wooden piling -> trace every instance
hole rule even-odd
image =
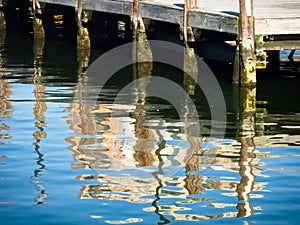
[[[239,137],[254,137],[255,133],[255,125],[256,105],[256,88],[254,87],[241,87],[239,90]]]
[[[192,28],[188,25],[189,10],[192,9],[198,8],[199,4],[198,3],[199,0],[185,0],[184,9],[184,14],[183,18],[184,18],[183,24],[183,28],[180,29],[183,29],[183,40],[186,42],[190,42],[195,41],[195,40]]]
[[[240,57],[239,44],[237,44],[235,53],[234,64],[233,73],[233,77],[232,81],[233,85],[238,86],[240,82]]]
[[[240,64],[239,62],[240,68],[240,82],[241,86],[252,86],[256,85],[256,60],[255,53],[254,28],[253,5],[253,0],[239,0],[240,7],[239,26],[239,44]]]
[[[2,31],[6,30],[6,23],[4,14],[3,9],[3,5],[2,0],[0,0],[0,31]]]
[[[32,2],[33,18],[33,28],[34,38],[37,39],[44,39],[45,37],[45,33],[42,21],[42,9],[40,4],[37,0],[33,0]]]
[[[187,46],[187,45],[185,46],[184,57],[184,85],[186,92],[190,95],[194,95],[196,89],[198,77],[198,71],[197,60],[195,54],[194,49]]]
[[[77,24],[78,28],[77,35],[77,49],[89,49],[91,48],[91,44],[89,34],[88,28],[83,26],[82,24],[83,22],[86,23],[88,22],[88,17],[87,13],[83,10],[82,4],[82,0],[78,0],[77,3]]]
[[[132,20],[132,27],[135,32],[138,28],[138,24],[139,10],[139,0],[133,0],[133,5]]]

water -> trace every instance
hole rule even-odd
[[[229,79],[219,76],[227,107],[227,131],[224,139],[208,138],[210,128],[210,111],[202,93],[197,93],[193,98],[200,116],[201,138],[195,137],[185,130],[195,119],[187,99],[179,99],[186,118],[185,122],[181,121],[171,104],[158,98],[147,96],[146,89],[147,83],[138,83],[131,96],[118,96],[118,104],[113,104],[123,86],[132,81],[132,71],[130,67],[118,72],[105,87],[98,100],[101,104],[94,106],[87,103],[84,89],[80,90],[80,82],[86,78],[82,73],[88,65],[84,58],[77,62],[75,47],[63,42],[51,40],[34,44],[31,37],[17,33],[10,33],[0,39],[0,84],[1,88],[0,125],[0,206],[1,224],[122,224],[126,223],[159,224],[297,224],[300,205],[300,143],[299,77],[296,73],[274,77],[260,77],[257,89],[239,91],[231,87]],[[162,73],[182,86],[180,71],[160,64],[155,64],[152,73]],[[255,98],[256,110],[247,114],[237,106],[241,102]],[[247,129],[238,132],[243,124],[256,127],[256,137]],[[102,52],[95,52],[90,58],[94,59]],[[207,161],[211,153],[213,160]],[[256,123],[250,122],[255,117]]]

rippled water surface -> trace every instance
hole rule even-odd
[[[83,73],[88,64],[87,57],[77,57],[74,47],[59,41],[34,42],[29,36],[9,32],[5,38],[2,34],[0,41],[0,210],[1,224],[128,224],[133,223],[148,224],[297,224],[300,207],[300,140],[299,73],[284,73],[279,78],[271,75],[261,77],[256,89],[237,90],[231,87],[230,80],[219,77],[226,102],[227,112],[226,134],[224,139],[208,138],[210,129],[219,129],[210,125],[210,110],[202,94],[198,93],[192,96],[199,116],[201,137],[192,135],[190,129],[198,118],[192,110],[188,97],[180,99],[182,119],[169,102],[147,95],[147,81],[134,83],[129,94],[119,95],[119,91],[134,79],[134,71],[130,68],[119,71],[102,90],[96,105],[87,101],[88,91],[81,86],[88,78]],[[144,65],[145,76],[162,74],[182,86],[183,77],[178,70],[160,64]],[[92,53],[91,59],[95,59],[100,53]],[[168,93],[176,94],[176,90],[168,90]],[[255,134],[250,127],[255,128]]]

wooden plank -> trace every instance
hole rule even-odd
[[[189,14],[189,26],[197,28],[211,30],[215,31],[231,33],[235,34],[237,33],[238,25],[238,17],[229,15],[224,13],[217,13],[207,12],[199,10],[191,10]]]
[[[159,5],[152,4],[146,3],[141,3],[140,6],[140,15],[145,18],[153,19],[154,20],[168,22],[178,24],[183,24],[183,8],[177,6]]]
[[[266,50],[283,50],[296,49],[300,49],[300,40],[282,40],[280,41],[268,41],[263,43],[263,49]]]
[[[291,34],[300,34],[300,15],[299,17],[293,18],[263,18],[257,19],[256,17],[255,24],[255,34],[258,35],[270,35]]]

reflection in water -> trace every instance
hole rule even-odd
[[[15,45],[15,39],[9,39],[11,44],[5,46],[4,55],[2,47],[4,40],[0,39],[1,48],[0,85],[0,122],[2,139],[14,137],[8,140],[0,140],[5,144],[0,147],[1,189],[0,204],[14,203],[8,206],[1,205],[1,218],[14,224],[39,219],[41,224],[48,224],[55,220],[62,224],[70,224],[79,221],[88,224],[94,219],[93,223],[128,223],[139,222],[147,224],[189,223],[186,221],[213,220],[207,223],[237,223],[248,220],[254,223],[269,223],[271,216],[282,214],[282,219],[298,220],[292,216],[297,210],[292,208],[298,200],[299,156],[299,126],[300,116],[295,109],[287,107],[273,109],[274,99],[260,94],[267,89],[259,89],[257,97],[270,102],[265,108],[266,101],[259,101],[260,108],[255,108],[255,89],[237,90],[237,118],[227,123],[235,131],[239,126],[239,132],[234,139],[214,140],[197,135],[197,119],[200,115],[201,131],[204,124],[208,124],[209,117],[197,96],[197,90],[192,98],[196,100],[199,116],[193,109],[188,95],[180,100],[183,120],[179,120],[175,111],[168,103],[149,96],[152,90],[151,75],[155,76],[161,65],[145,63],[136,64],[135,82],[129,95],[121,96],[120,104],[111,104],[122,87],[129,79],[128,68],[120,72],[124,79],[113,77],[98,97],[105,102],[94,105],[89,104],[88,95],[79,84],[77,91],[78,99],[70,105],[75,84],[73,76],[77,76],[83,82],[89,78],[82,74],[85,66],[80,67],[80,59],[78,59],[78,75],[76,75],[73,53],[59,46],[59,54],[66,53],[65,57],[57,57],[49,39],[46,46],[50,46],[43,56],[42,45],[35,43],[34,68],[27,60],[32,60],[31,53],[18,50],[29,45]],[[70,130],[61,124],[67,116],[67,122],[76,135],[67,139],[70,144],[64,142],[60,139],[70,135]],[[229,103],[228,116],[232,115],[231,90],[225,89],[226,99]],[[208,164],[206,154],[209,150],[213,150],[213,162]],[[71,172],[68,168],[70,152],[74,157]],[[260,131],[259,136],[254,136],[254,122]],[[44,207],[32,207],[33,198]],[[283,98],[278,98],[280,103],[287,99],[284,92],[280,92]],[[30,175],[33,183],[31,188],[27,188]],[[164,74],[173,76],[169,70],[161,70]],[[68,144],[73,152],[63,151]],[[124,101],[128,96],[133,97],[132,101]],[[48,195],[50,191],[53,201],[49,202]],[[91,199],[87,201],[75,199],[77,194],[80,199]],[[27,111],[34,105],[33,113]],[[289,208],[286,215],[282,208]],[[24,93],[33,89],[34,93]],[[46,167],[51,170],[45,174]],[[69,112],[63,110],[69,106]],[[146,52],[141,57],[151,54]],[[79,180],[73,181],[74,175]],[[251,216],[250,218],[235,218]]]
[[[146,104],[147,91],[147,87],[150,83],[153,67],[153,59],[151,49],[147,40],[144,33],[137,32],[135,37],[136,39],[134,43],[133,52],[133,61],[137,61],[139,63],[133,64],[133,79],[136,80],[135,85],[133,88],[134,104],[135,108],[133,113],[135,121],[134,124],[134,132],[136,139],[136,143],[133,147],[134,153],[133,155],[135,160],[138,164],[135,166],[139,167],[152,166],[157,166],[158,162],[158,159],[155,153],[156,150],[155,143],[157,139],[157,133],[145,126],[150,125],[145,118],[146,114],[145,106]],[[138,36],[143,35],[142,38]]]
[[[6,123],[6,118],[11,118],[13,113],[13,108],[12,104],[9,100],[12,94],[11,88],[12,88],[10,83],[9,82],[5,77],[9,74],[4,66],[6,62],[4,57],[2,57],[4,51],[3,51],[6,39],[6,32],[1,31],[1,26],[0,28],[0,81],[0,140],[8,139],[12,138],[10,134],[5,132],[10,131],[10,125],[9,127]],[[1,161],[8,157],[6,156],[1,154],[1,151],[0,153],[0,167],[5,165],[7,165]],[[12,202],[5,202],[0,200],[0,205],[3,205],[12,204]],[[5,144],[4,142],[0,141],[0,146]],[[4,177],[0,177],[0,179],[5,179]],[[1,14],[0,16],[0,21],[1,19]],[[1,20],[0,22],[0,27],[1,25]],[[2,13],[0,10],[0,14]],[[1,1],[0,4],[1,6]]]
[[[41,139],[47,138],[47,134],[45,130],[46,125],[45,118],[45,113],[47,109],[45,91],[45,87],[40,80],[42,73],[43,52],[45,43],[44,39],[34,39],[33,53],[34,57],[33,59],[34,71],[33,79],[33,83],[35,87],[34,93],[35,101],[33,112],[36,121],[35,126],[38,130],[33,133],[33,137],[35,140],[34,144],[35,148],[35,151],[37,155],[37,162],[38,168],[34,170],[34,174],[31,178],[31,180],[36,186],[36,188],[39,193],[35,200],[38,205],[43,204],[47,200],[48,196],[47,196],[44,184],[41,178],[41,173],[45,170],[45,166],[43,163],[44,159],[44,155],[40,152]]]
[[[150,115],[147,88],[150,84],[153,66],[151,62],[152,56],[149,45],[145,42],[138,42],[133,51],[133,57],[147,57],[148,62],[134,64],[133,71],[134,84],[132,88],[133,103],[125,104],[100,104],[93,106],[86,103],[84,90],[77,88],[79,98],[70,105],[70,110],[73,114],[72,121],[68,121],[76,136],[67,140],[73,145],[69,148],[74,152],[74,157],[79,164],[72,165],[72,169],[92,169],[97,174],[84,174],[77,177],[77,179],[89,181],[93,180],[99,182],[98,184],[84,184],[80,190],[79,199],[91,198],[127,201],[137,203],[150,203],[152,207],[144,207],[144,211],[157,213],[161,224],[166,224],[173,220],[203,220],[217,218],[248,216],[254,214],[254,210],[261,210],[258,206],[254,207],[250,205],[250,196],[259,198],[263,195],[251,195],[252,190],[263,191],[265,183],[255,182],[255,176],[260,176],[260,172],[256,167],[260,164],[259,159],[253,159],[254,151],[259,155],[252,143],[254,122],[253,118],[249,117],[255,115],[251,107],[255,101],[255,90],[241,92],[238,99],[243,105],[241,112],[241,144],[232,140],[203,140],[199,135],[198,115],[188,97],[182,103],[185,118],[184,127],[184,134],[177,133],[183,127],[161,119],[149,119]],[[228,171],[234,173],[240,172],[241,180],[238,182],[238,177],[215,179],[220,171]],[[206,206],[215,209],[215,213],[207,214],[194,210],[190,212],[192,205]],[[222,202],[217,196],[210,194],[212,190],[220,190],[221,194],[230,198],[230,202]],[[195,84],[186,86],[190,95],[195,91]],[[168,171],[169,166],[176,167],[178,173]],[[189,62],[185,62],[186,65],[191,64],[194,57],[185,57],[185,60],[193,59]],[[203,171],[202,166],[212,163],[207,169]],[[215,155],[213,162],[209,162],[211,154]],[[238,203],[231,198],[238,195]],[[193,69],[193,75],[196,75],[196,69]]]
[[[240,182],[237,187],[237,191],[239,203],[237,205],[237,209],[239,210],[238,217],[244,217],[249,216],[254,214],[253,209],[250,203],[250,195],[253,190],[254,185],[255,181],[255,176],[253,172],[253,165],[255,146],[253,139],[255,135],[255,126],[256,104],[256,88],[250,88],[244,87],[240,89],[239,108],[239,118],[240,116],[239,125],[239,135],[241,144],[241,148],[239,164],[239,171],[241,178]]]
[[[0,36],[0,132],[1,130],[0,136],[0,140],[5,139],[11,139],[11,137],[6,131],[10,130],[10,128],[6,123],[5,118],[11,118],[13,113],[13,108],[12,104],[9,100],[9,99],[12,94],[11,88],[12,88],[11,84],[9,82],[5,77],[9,74],[7,68],[6,68],[2,66],[6,64],[4,56],[2,58],[4,46],[6,38],[6,33],[1,31]],[[2,142],[0,142],[0,145],[5,144]],[[4,133],[1,132],[4,131]]]
[[[176,125],[161,119],[149,119],[150,115],[147,88],[150,84],[153,66],[151,50],[147,42],[138,41],[133,50],[133,57],[147,57],[147,62],[133,64],[133,81],[132,91],[133,101],[129,105],[101,103],[95,106],[88,104],[85,100],[86,91],[80,88],[85,79],[82,79],[77,88],[78,99],[70,105],[70,110],[73,114],[70,128],[74,131],[75,137],[66,139],[73,145],[69,148],[74,152],[74,157],[79,164],[72,164],[72,169],[92,169],[96,174],[84,174],[77,177],[77,179],[98,181],[98,184],[84,184],[80,190],[79,199],[91,198],[115,200],[123,200],[136,203],[151,203],[151,207],[144,207],[144,211],[157,213],[161,224],[168,224],[172,220],[203,220],[217,218],[248,216],[254,214],[254,209],[259,211],[260,207],[254,207],[250,205],[250,198],[252,190],[261,191],[266,183],[255,182],[254,174],[259,177],[259,171],[254,167],[260,164],[258,159],[253,160],[255,148],[253,144],[255,107],[255,90],[249,90],[241,91],[238,98],[243,108],[239,108],[241,125],[240,139],[241,144],[236,141],[229,141],[205,140],[197,135],[199,128],[195,122],[198,118],[197,111],[193,110],[192,106],[187,97],[182,103],[185,121],[183,125]],[[203,175],[208,172],[212,174],[222,171],[240,172],[241,179],[239,183],[237,177],[229,178],[235,180],[219,179],[214,179],[214,175]],[[189,206],[194,204],[213,208],[215,213],[209,214],[194,211],[189,213]],[[230,202],[222,202],[208,191],[218,189],[231,200]],[[186,87],[189,94],[194,94],[195,88],[195,82],[191,79]],[[185,56],[185,64],[190,66],[195,65],[194,55]],[[201,167],[208,164],[209,153],[217,155],[206,171]],[[188,68],[194,79],[198,70]],[[238,202],[235,210],[235,201],[231,199],[234,195],[238,195]],[[179,174],[173,171],[169,171],[169,166],[176,167]],[[177,133],[183,128],[184,134]],[[185,77],[185,81],[191,77]],[[261,197],[260,194],[253,197]]]

